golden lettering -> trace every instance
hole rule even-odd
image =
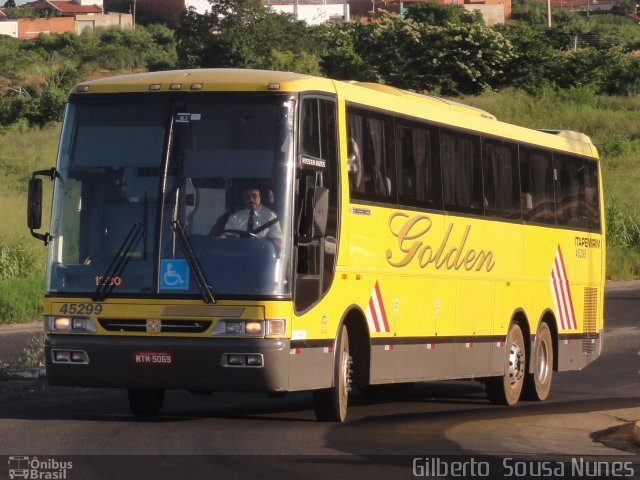
[[[450,246],[449,241],[455,224],[449,224],[441,241],[437,246],[428,243],[428,235],[431,230],[433,223],[428,215],[415,215],[411,217],[404,213],[396,212],[389,217],[388,226],[391,233],[397,240],[397,245],[400,255],[396,255],[392,249],[387,249],[386,254],[387,261],[391,266],[399,268],[407,266],[416,258],[420,268],[426,268],[432,264],[436,269],[457,270],[463,268],[468,271],[479,271],[484,268],[488,273],[495,267],[495,263],[492,251],[470,249],[466,250],[466,245],[469,239],[471,231],[471,226],[467,225],[457,246]]]
[[[388,225],[391,232],[394,236],[398,238],[398,244],[400,251],[406,254],[404,258],[395,263],[391,262],[391,258],[393,254],[390,249],[387,250],[386,255],[387,260],[390,265],[396,267],[405,267],[417,254],[422,242],[416,242],[411,245],[406,245],[411,241],[416,239],[427,233],[431,229],[432,223],[428,216],[416,216],[412,218],[405,214],[401,213],[395,213],[389,219]],[[408,220],[396,233],[393,227],[394,219],[399,217],[403,217]],[[418,226],[412,234],[411,231],[422,219],[426,225]]]

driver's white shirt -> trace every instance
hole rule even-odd
[[[250,209],[243,209],[230,216],[225,225],[225,230],[236,230],[247,231]],[[261,226],[270,221],[277,218],[276,214],[268,208],[261,205],[255,211],[254,215],[253,230],[257,230]],[[281,227],[278,220],[268,227],[256,233],[255,235],[262,238],[264,237],[282,239],[282,234]]]

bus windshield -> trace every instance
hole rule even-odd
[[[92,293],[96,299],[122,294],[152,296],[200,296],[204,289],[226,297],[290,295],[289,261],[293,179],[293,100],[283,95],[227,94],[195,97],[189,102],[176,102],[170,96],[144,100],[113,95],[91,100],[76,99],[67,106],[58,163],[59,178],[55,183],[51,248],[47,287],[50,293]]]

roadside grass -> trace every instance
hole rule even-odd
[[[44,287],[44,270],[46,251],[42,243],[29,235],[26,223],[27,186],[33,171],[48,168],[54,166],[60,126],[55,125],[41,129],[12,128],[0,136],[0,204],[4,213],[0,230],[0,324],[27,322],[38,319],[42,313],[42,302]],[[43,227],[48,228],[50,209],[51,184],[45,182]]]
[[[640,253],[636,250],[630,249],[610,248],[607,252],[607,266],[608,278],[612,280],[624,280],[640,278]]]
[[[44,288],[44,279],[43,275],[32,276],[6,279],[0,282],[0,324],[23,323],[33,321],[40,318],[42,314],[42,307]]]

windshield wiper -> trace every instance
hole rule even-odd
[[[120,276],[124,270],[130,258],[129,254],[137,245],[143,235],[143,224],[140,222],[135,222],[131,228],[101,279],[93,296],[93,301],[103,301],[113,288],[114,284],[113,279]]]
[[[187,261],[190,267],[202,296],[205,303],[210,304],[216,303],[212,289],[208,284],[196,255],[185,233],[184,228],[180,222],[176,220],[171,222],[171,227],[175,234],[184,252]]]

